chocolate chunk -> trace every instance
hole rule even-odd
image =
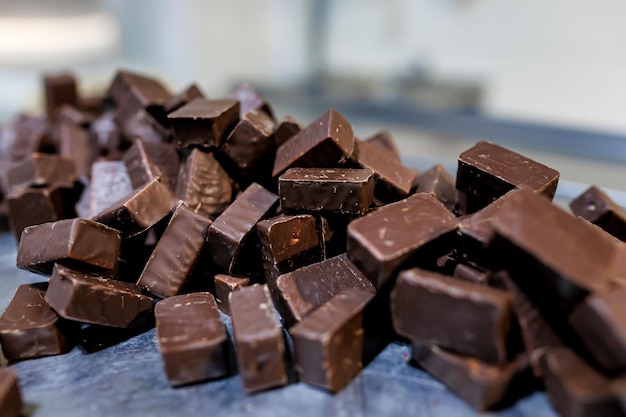
[[[140,109],[127,116],[123,120],[119,120],[128,112],[125,108],[121,108],[116,111],[115,119],[120,126],[122,135],[129,141],[140,138],[148,142],[171,142],[171,133],[166,127],[145,110]]]
[[[55,150],[54,145],[47,133],[48,129],[48,125],[45,117],[21,115],[16,121],[14,125],[15,133],[16,137],[12,144],[10,152],[10,159],[15,160],[20,160],[28,156],[34,152],[42,152],[45,150]]]
[[[154,295],[162,298],[171,297],[179,293],[183,285],[189,276],[205,244],[205,233],[212,221],[203,216],[195,213],[181,203],[174,211],[166,228],[150,257],[137,283],[140,287],[144,288]]]
[[[606,193],[596,186],[591,186],[579,196],[575,200],[571,201],[569,205],[574,215],[581,217],[598,226],[604,230],[622,241],[626,241],[626,210],[613,201]]]
[[[348,289],[335,296],[318,308],[296,325],[290,329],[295,353],[295,368],[298,373],[300,381],[322,387],[332,392],[337,392],[346,386],[359,373],[363,366],[362,357],[364,345],[363,309],[375,296],[370,292]]]
[[[384,206],[369,214],[352,222],[348,226],[347,252],[350,260],[366,274],[376,288],[380,288],[394,277],[399,269],[416,263],[435,262],[439,256],[450,252],[452,240],[456,232],[458,221],[438,200],[428,194],[417,194],[404,200]]]
[[[245,391],[250,393],[288,384],[287,379],[284,354],[285,348],[282,331],[275,313],[268,286],[256,284],[231,293],[230,300],[235,347],[239,372]]]
[[[546,374],[544,381],[548,397],[558,412],[567,417],[572,416],[593,416],[614,417],[623,416],[609,380],[593,369],[571,350],[565,347],[550,349],[543,358]]]
[[[303,128],[296,120],[289,116],[285,116],[285,118],[277,125],[273,135],[274,142],[277,147],[281,145],[301,131]]]
[[[2,413],[2,417],[18,417],[22,415],[23,404],[16,374],[11,369],[0,369],[0,409]]]
[[[130,236],[138,233],[152,226],[169,214],[172,209],[178,204],[178,201],[170,190],[168,186],[162,183],[159,178],[155,178],[141,187],[135,190],[131,195],[125,196],[100,213],[94,216],[94,220],[119,230],[123,236]]]
[[[106,279],[100,276],[77,271],[57,264],[54,268],[45,297],[45,299],[58,315],[64,318],[85,323],[101,324],[106,326],[126,328],[138,323],[145,319],[152,311],[153,301],[150,297],[143,295],[139,287],[133,284],[119,281]]]
[[[202,91],[194,82],[185,89],[178,94],[174,95],[167,101],[165,105],[165,109],[166,113],[170,113],[176,110],[197,98],[206,98],[205,94]]]
[[[326,212],[346,214],[364,214],[372,203],[374,195],[374,175],[372,171],[365,169],[349,169],[291,168],[279,177],[279,193],[281,206],[284,211],[299,211]]]
[[[134,191],[124,163],[123,161],[97,161],[91,165],[91,181],[89,189],[89,216],[93,217],[99,214],[106,209],[119,200],[129,195]]]
[[[108,96],[112,98],[119,106],[124,106],[125,110],[120,113],[121,119],[122,124],[140,110],[145,110],[152,116],[159,120],[165,119],[165,106],[171,96],[168,90],[158,81],[154,79],[143,75],[122,70],[117,72],[108,90]]]
[[[55,112],[61,105],[66,104],[77,105],[77,91],[76,80],[72,74],[66,73],[62,73],[60,74],[52,74],[44,76],[45,104],[47,114],[50,119],[54,116]]]
[[[391,295],[391,303],[393,323],[396,332],[414,342],[430,345],[434,344],[461,354],[472,356],[487,363],[502,364],[509,358],[508,346],[511,342],[513,317],[511,296],[505,291],[456,280],[440,274],[418,269],[412,269],[401,272]]]
[[[175,140],[178,148],[183,148],[191,146],[210,147],[215,147],[219,146],[225,133],[229,128],[237,123],[239,116],[239,104],[237,101],[228,99],[217,100],[195,99],[179,109],[169,114],[168,117],[172,125]]]
[[[349,261],[346,255],[342,254],[338,256],[310,265],[282,275],[277,279],[276,284],[285,320],[291,323],[299,322],[306,316],[320,306],[327,302],[334,296],[346,289],[360,290],[371,293],[376,292],[371,283],[359,269]]]
[[[481,141],[459,155],[457,172],[456,187],[467,195],[469,210],[473,212],[485,206],[512,189],[524,189],[543,194],[552,200],[556,190],[559,178],[559,172],[512,151],[489,142]]]
[[[335,167],[344,162],[351,156],[354,150],[354,137],[351,125],[336,110],[332,109],[322,115],[303,130],[288,140],[277,149],[273,172],[273,176],[277,177],[292,167],[318,167],[322,168]]]
[[[107,103],[105,103],[105,98],[99,94],[94,95],[82,95],[78,97],[78,109],[91,115],[99,115],[103,113],[107,110]]]
[[[377,132],[371,136],[362,141],[374,146],[381,150],[388,152],[391,157],[398,162],[401,162],[400,154],[390,133],[386,130],[382,130]]]
[[[55,262],[86,270],[99,272],[113,270],[117,265],[117,261],[121,240],[120,233],[114,229],[88,219],[68,219],[29,227],[25,228],[20,239],[17,257],[17,267],[45,275],[51,274]]]
[[[156,177],[160,177],[163,183],[169,185],[173,192],[176,188],[176,183],[180,164],[177,152],[174,145],[157,142],[147,142],[140,139],[135,139],[132,146],[127,150],[123,158],[131,183],[133,188],[138,188]]]
[[[79,329],[71,323],[59,318],[44,299],[48,283],[39,284],[24,284],[19,286],[6,309],[0,318],[0,342],[5,357],[11,361],[61,354],[67,352],[71,348],[72,343],[67,336],[71,336],[71,332]]]
[[[114,119],[114,112],[110,111],[103,114],[93,121],[89,129],[92,142],[97,146],[101,154],[106,155],[114,154],[120,150],[123,142],[120,129]]]
[[[63,104],[57,109],[52,126],[52,129],[58,128],[60,126],[64,124],[71,124],[77,127],[88,128],[91,123],[91,116],[70,104]]]
[[[443,166],[438,164],[417,177],[418,186],[417,187],[416,192],[430,194],[438,200],[451,211],[454,211],[456,206],[456,199],[457,195],[453,178]]]
[[[240,104],[239,116],[242,118],[251,111],[256,110],[261,111],[267,115],[271,119],[273,119],[273,114],[271,108],[268,103],[266,103],[253,87],[244,83],[231,93],[230,98],[238,100]]]
[[[193,210],[209,218],[213,218],[224,210],[232,200],[233,190],[232,181],[226,172],[215,158],[212,153],[205,153],[198,149],[192,149],[186,160],[181,166],[178,176],[176,194],[180,198]]]
[[[525,354],[518,355],[512,362],[499,365],[488,364],[473,358],[456,354],[435,346],[427,346],[413,343],[412,357],[420,366],[445,385],[473,408],[480,411],[484,411],[510,404],[530,393],[536,388],[536,383],[530,370],[528,358]]]
[[[312,215],[303,214],[299,215],[282,215],[266,220],[260,221],[257,225],[257,231],[261,246],[265,276],[270,287],[273,291],[276,285],[275,281],[279,275],[322,260],[322,251],[317,230],[316,220]]]
[[[24,187],[28,186],[39,187],[55,184],[62,184],[71,187],[76,178],[76,170],[74,162],[72,160],[55,155],[40,153],[33,153],[29,157],[18,163],[8,170],[8,184],[11,189],[18,187]]]
[[[271,214],[277,205],[279,197],[257,184],[253,183],[217,218],[209,228],[208,238],[214,263],[224,272],[233,275],[244,275],[245,270],[261,268],[261,257],[256,251],[255,245],[258,240],[255,228],[258,221]]]
[[[79,177],[87,178],[90,175],[91,165],[97,155],[97,152],[90,142],[88,132],[82,128],[72,124],[65,123],[59,126],[59,152],[62,157],[73,160],[75,168],[75,174]]]
[[[230,314],[230,303],[229,298],[231,293],[249,285],[250,281],[249,278],[243,277],[238,277],[222,274],[216,274],[214,278],[215,289],[215,293],[219,309],[226,314]]]
[[[225,326],[222,322],[213,295],[209,293],[193,293],[173,297],[158,302],[155,307],[156,325],[156,335],[167,377],[171,385],[177,386],[225,376],[228,372],[226,357],[228,346],[228,337]]]
[[[244,172],[248,171],[257,165],[275,146],[271,136],[273,132],[275,125],[274,121],[266,114],[260,110],[252,109],[243,116],[224,141],[220,152],[228,157],[231,162],[240,170]]]
[[[347,232],[347,227],[350,222],[355,219],[355,216],[327,213],[322,216],[318,216],[318,230],[320,237],[320,243],[322,246],[324,259],[333,257],[346,252]]]
[[[480,270],[468,265],[462,264],[457,264],[454,269],[453,273],[453,277],[464,281],[480,285],[488,285],[489,283],[490,274],[486,272]]]
[[[416,176],[416,172],[402,165],[386,152],[382,152],[374,145],[361,141],[357,140],[355,145],[357,150],[356,155],[358,165],[362,168],[373,170],[376,180],[375,194],[377,198],[385,202],[395,201],[408,195],[412,187],[412,183]]]

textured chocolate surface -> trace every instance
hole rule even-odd
[[[205,235],[211,221],[205,217],[194,212],[181,203],[174,211],[167,226],[150,257],[137,283],[140,287],[144,288],[154,295],[164,298],[173,296],[179,293],[183,285],[189,276],[205,244]]]
[[[271,136],[275,127],[275,123],[267,114],[260,110],[252,109],[243,116],[224,141],[220,150],[221,153],[227,156],[231,162],[244,172],[249,170],[256,166],[275,146]]]
[[[89,213],[90,217],[96,216],[119,200],[129,195],[134,191],[124,163],[123,161],[96,161],[91,168],[91,181],[89,189]]]
[[[31,186],[36,187],[40,187],[55,184],[62,184],[70,187],[76,179],[76,170],[74,162],[72,160],[55,155],[39,153],[34,153],[12,167],[8,171],[8,184],[10,188]]]
[[[178,148],[188,147],[193,145],[207,147],[216,147],[220,145],[223,137],[226,130],[237,122],[239,117],[239,102],[230,99],[214,100],[208,100],[199,98],[190,102],[184,106],[168,115],[170,121],[173,129],[175,142]]]
[[[17,417],[22,415],[23,403],[17,377],[14,371],[7,369],[0,369],[0,412],[3,417]]]
[[[350,260],[366,274],[377,289],[389,281],[400,268],[417,262],[419,257],[421,261],[430,261],[434,263],[439,256],[450,252],[452,240],[456,230],[458,219],[433,197],[427,194],[416,194],[404,200],[384,206],[369,214],[352,222],[348,226],[347,252]]]
[[[352,128],[346,119],[335,110],[332,109],[322,115],[300,132],[277,148],[273,171],[273,176],[279,176],[289,168],[294,167],[334,167],[346,161],[352,154],[354,150],[354,138]]]
[[[59,318],[44,299],[47,287],[46,283],[38,284],[23,284],[18,287],[9,304],[0,317],[0,342],[4,356],[11,361],[61,354],[66,352],[72,347],[71,330],[77,331],[78,327]]]
[[[436,198],[450,210],[453,211],[456,205],[456,192],[454,180],[448,171],[441,165],[437,164],[428,170],[419,175],[416,179],[417,184],[416,192],[429,194]]]
[[[228,371],[226,357],[228,346],[228,337],[225,326],[222,322],[213,295],[209,293],[192,293],[173,297],[158,302],[155,307],[156,327],[156,336],[167,377],[172,386],[177,386],[225,376]]]
[[[73,270],[57,264],[50,279],[45,299],[58,315],[64,318],[85,323],[99,324],[107,326],[124,328],[138,323],[152,312],[153,302],[152,298],[142,294],[140,288],[134,284],[113,280],[106,279],[99,276]]]
[[[48,276],[52,271],[55,262],[90,271],[109,271],[116,268],[121,241],[121,236],[117,230],[91,220],[78,218],[64,220],[32,226],[25,228],[20,239],[16,264],[20,268]]]
[[[279,177],[279,189],[280,203],[283,210],[292,211],[328,212],[346,214],[364,214],[372,203],[374,195],[374,173],[367,169],[359,169],[337,168],[333,169],[311,168],[291,168]]]
[[[573,214],[583,218],[596,225],[622,241],[626,241],[626,210],[613,201],[604,191],[595,186],[591,186],[575,199],[570,202],[569,206]]]
[[[230,293],[231,293],[249,285],[250,281],[248,277],[239,277],[223,274],[216,274],[214,278],[216,300],[219,309],[225,313],[230,315]]]
[[[173,192],[176,188],[176,183],[180,164],[175,145],[157,142],[147,142],[140,139],[135,139],[133,144],[125,153],[123,159],[133,188],[140,187],[154,178],[160,177],[162,182],[169,185]]]
[[[391,308],[394,327],[397,333],[414,342],[430,345],[434,344],[462,354],[472,356],[487,363],[498,364],[504,363],[510,357],[508,347],[513,319],[511,296],[507,292],[500,290],[456,280],[446,276],[424,270],[413,269],[401,272],[391,295]]]
[[[292,337],[295,354],[295,366],[300,381],[322,387],[332,392],[337,392],[347,385],[360,371],[363,365],[362,360],[364,342],[363,311],[368,302],[374,298],[374,294],[364,291],[348,289],[333,297],[289,330]]]
[[[68,73],[62,73],[58,74],[44,75],[45,106],[48,117],[52,118],[59,107],[64,104],[68,104],[75,105],[77,102],[77,91],[76,80],[72,74]]]
[[[372,293],[376,292],[374,288],[365,275],[352,264],[345,254],[344,254],[310,265],[282,275],[278,278],[276,284],[281,303],[284,320],[293,323],[301,321],[305,316],[328,301],[334,296],[347,289],[354,289]]]
[[[285,347],[281,329],[273,307],[273,303],[267,286],[253,285],[231,293],[230,300],[235,348],[239,372],[245,391],[250,393],[287,384],[286,366],[284,357]]]

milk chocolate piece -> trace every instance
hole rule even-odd
[[[457,228],[458,220],[435,198],[427,194],[416,194],[404,200],[384,206],[369,214],[352,222],[348,226],[347,252],[350,260],[366,274],[376,288],[380,288],[386,283],[391,280],[400,268],[419,263],[430,262],[434,263],[439,256],[450,252],[452,241]]]
[[[257,222],[271,214],[277,205],[279,197],[253,182],[209,227],[208,238],[214,263],[225,273],[237,275],[247,269],[261,267],[261,258],[255,247],[258,237],[255,229]]]
[[[141,287],[146,289],[153,295],[164,298],[171,297],[179,293],[183,285],[189,276],[204,246],[206,230],[212,222],[208,218],[193,212],[181,202],[174,211],[166,228],[150,257],[137,283]]]
[[[130,179],[133,188],[138,188],[156,177],[160,177],[163,183],[169,185],[173,192],[176,188],[176,183],[180,164],[177,152],[174,145],[157,142],[147,142],[140,139],[135,139],[132,146],[127,150],[123,158]]]
[[[254,110],[262,111],[264,113],[271,119],[273,119],[273,113],[270,106],[263,99],[251,85],[243,83],[236,90],[231,93],[230,98],[238,100],[240,104],[239,117],[243,119],[245,115]]]
[[[231,162],[235,165],[243,172],[248,171],[257,165],[274,147],[274,143],[271,137],[275,126],[274,121],[266,114],[260,110],[252,109],[244,115],[223,142],[220,152],[228,157]]]
[[[174,95],[167,101],[165,105],[165,109],[166,113],[170,113],[176,110],[197,98],[206,98],[205,94],[202,91],[197,84],[193,83],[185,89],[178,94]]]
[[[303,130],[277,148],[273,172],[273,176],[277,177],[292,167],[315,167],[324,168],[335,167],[344,162],[352,155],[355,146],[352,128],[348,121],[335,110],[331,109],[322,115]]]
[[[0,318],[0,342],[5,357],[11,361],[61,354],[69,351],[72,345],[71,341],[65,336],[71,336],[70,331],[79,329],[71,323],[59,318],[44,299],[48,284],[43,282],[38,284],[24,284],[19,286],[9,304]]]
[[[18,417],[22,415],[23,401],[22,403],[21,394],[17,377],[13,370],[7,369],[0,369],[0,410],[2,417]]]
[[[36,187],[40,187],[55,184],[62,184],[70,187],[76,179],[76,170],[74,162],[72,160],[55,155],[40,153],[33,153],[29,157],[18,163],[8,170],[8,184],[10,188],[23,187],[29,186]]]
[[[72,74],[66,73],[61,73],[59,74],[51,74],[44,76],[45,104],[47,114],[50,119],[54,116],[55,112],[61,105],[66,104],[77,105],[77,91],[76,80]]]
[[[611,386],[610,381],[587,364],[570,349],[564,347],[550,349],[543,358],[546,374],[544,381],[548,397],[559,413],[565,417],[602,416],[611,417],[623,416],[615,394]]]
[[[121,123],[125,122],[139,110],[144,110],[154,117],[158,120],[163,120],[165,116],[165,106],[171,96],[167,89],[158,81],[154,79],[140,74],[134,73],[128,71],[120,70],[116,74],[108,90],[108,96],[112,98],[119,106],[124,106],[125,110],[119,114]]]
[[[212,100],[208,100],[199,98],[194,100],[177,110],[169,114],[168,117],[172,125],[175,143],[178,148],[183,148],[192,146],[209,147],[215,147],[219,146],[226,131],[232,126],[236,124],[239,118],[239,102],[230,99]]]
[[[181,199],[193,210],[209,218],[213,218],[221,213],[231,202],[233,193],[232,180],[211,153],[205,153],[198,149],[192,149],[185,162],[181,165],[178,176],[176,194]]]
[[[277,147],[281,145],[301,131],[303,128],[296,120],[289,116],[285,116],[285,118],[277,125],[273,135],[274,142]]]
[[[89,189],[89,217],[95,216],[103,211],[119,200],[129,195],[134,191],[124,163],[123,161],[97,161],[91,165],[91,181]]]
[[[117,265],[117,257],[119,252],[121,240],[120,234],[117,230],[91,220],[77,218],[30,226],[24,229],[19,244],[17,256],[17,267],[45,275],[51,274],[55,262],[86,270],[99,272],[113,270]]]
[[[119,151],[123,143],[123,141],[120,129],[114,119],[114,112],[110,111],[103,114],[93,121],[89,129],[92,142],[97,146],[101,154],[106,155],[112,155]]]
[[[345,254],[344,254],[310,265],[282,275],[277,279],[276,284],[285,320],[291,323],[299,322],[306,316],[320,306],[327,302],[334,296],[346,289],[360,290],[374,294],[376,291],[365,275],[350,262]]]
[[[518,355],[512,362],[499,365],[488,364],[474,358],[460,355],[450,352],[436,346],[429,346],[418,344],[413,344],[412,355],[414,360],[424,369],[434,377],[442,382],[469,405],[480,412],[510,404],[530,393],[536,388],[536,383],[530,370],[528,358],[525,354]]]
[[[626,210],[613,201],[604,191],[595,186],[591,186],[575,199],[571,201],[569,205],[574,215],[581,217],[598,226],[604,230],[622,241],[626,241]]]
[[[322,250],[317,229],[316,219],[312,215],[303,214],[299,215],[282,215],[266,220],[260,221],[257,225],[257,231],[261,245],[265,274],[269,287],[274,290],[279,275],[322,260]]]
[[[222,322],[213,295],[209,293],[193,293],[173,297],[158,302],[155,307],[156,327],[156,335],[166,374],[171,385],[177,386],[225,376],[228,371],[226,357],[228,346],[228,337],[225,326]]]
[[[131,195],[125,196],[100,213],[94,216],[94,220],[114,228],[120,231],[124,237],[138,233],[152,226],[169,214],[172,209],[178,204],[178,201],[170,190],[168,186],[162,183],[159,178],[155,178],[141,187],[135,190]]]
[[[328,212],[346,214],[364,214],[372,203],[374,195],[374,175],[372,171],[365,169],[356,169],[340,168],[332,169],[310,168],[291,168],[279,177],[279,193],[282,210],[290,211]]]
[[[245,391],[251,393],[287,384],[287,379],[284,354],[285,347],[282,333],[268,288],[257,284],[232,292],[230,296],[234,340],[239,372]]]
[[[461,354],[472,356],[487,363],[502,364],[509,358],[508,346],[512,335],[511,329],[513,321],[511,296],[505,291],[460,281],[443,275],[415,268],[401,272],[391,295],[391,304],[393,323],[396,332],[414,342],[430,345],[434,344]]]
[[[453,178],[443,166],[438,164],[417,177],[418,186],[417,187],[416,192],[430,194],[438,200],[451,211],[454,211],[456,204],[456,191]]]
[[[113,280],[106,279],[100,276],[77,271],[58,264],[54,268],[45,297],[45,299],[58,315],[64,318],[85,323],[99,324],[107,326],[125,328],[139,323],[152,312],[153,302],[152,298],[142,294],[141,289],[134,284]]]
[[[214,278],[215,292],[218,308],[226,314],[230,314],[230,302],[229,298],[231,293],[249,285],[250,281],[248,277],[238,277],[222,274],[216,274]]]
[[[559,178],[559,172],[512,151],[489,142],[479,141],[471,148],[460,154],[458,158],[458,165],[456,187],[467,195],[469,208],[471,213],[485,206],[512,189],[524,189],[543,194],[552,200],[556,190]]]
[[[329,300],[289,330],[293,340],[295,355],[295,365],[300,381],[322,387],[332,392],[337,392],[346,386],[363,369],[362,358],[364,346],[364,338],[363,311],[366,305],[374,298],[374,294],[364,291],[347,289]]]
[[[396,162],[401,162],[400,154],[398,150],[390,133],[386,130],[382,130],[377,132],[371,136],[363,140],[365,142],[371,145],[376,147],[380,150],[386,151]]]
[[[72,160],[75,166],[75,174],[79,177],[85,178],[89,176],[91,171],[91,165],[97,155],[96,150],[90,142],[88,132],[82,128],[73,124],[64,123],[59,126],[59,154],[63,157]]]

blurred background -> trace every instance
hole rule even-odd
[[[250,82],[271,102],[279,116],[289,113],[306,124],[331,105],[347,115],[357,134],[365,136],[387,127],[398,141],[406,162],[421,169],[440,161],[453,170],[457,154],[478,139],[491,140],[525,153],[560,170],[566,180],[560,189],[565,196],[577,194],[587,182],[614,189],[613,196],[626,204],[623,192],[626,188],[626,116],[626,2],[615,0],[584,1],[546,0],[282,0],[228,1],[204,0],[0,0],[0,123],[25,110],[41,109],[41,73],[69,69],[78,75],[84,92],[102,92],[119,66],[158,75],[174,92],[196,80],[210,97],[225,95],[240,81]]]

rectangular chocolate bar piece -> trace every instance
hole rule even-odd
[[[401,272],[391,295],[391,308],[394,327],[397,333],[414,342],[430,345],[435,345],[476,358],[487,363],[502,364],[510,357],[509,346],[512,334],[511,329],[514,321],[511,296],[505,291],[460,281],[443,275],[415,268]]]
[[[301,131],[302,127],[296,120],[289,116],[285,116],[285,118],[277,125],[275,130],[273,134],[273,138],[274,142],[277,147],[281,145]]]
[[[122,123],[126,121],[128,117],[140,110],[144,110],[158,119],[164,118],[165,114],[165,105],[171,97],[171,93],[157,80],[140,74],[134,73],[128,71],[120,70],[116,74],[108,90],[108,96],[112,98],[119,107],[123,107],[126,109],[120,114]]]
[[[43,282],[38,284],[24,284],[19,286],[6,309],[0,317],[0,342],[4,356],[11,361],[35,358],[65,353],[72,347],[71,332],[79,330],[77,326],[60,318],[50,307],[44,298],[48,284]]]
[[[8,171],[8,184],[11,189],[18,187],[41,187],[53,184],[62,184],[71,187],[73,183],[77,178],[75,165],[72,160],[55,155],[40,153],[35,152],[30,155],[22,161],[11,167]]]
[[[17,377],[14,371],[9,369],[0,369],[0,409],[2,417],[18,417],[22,415],[23,403]]]
[[[626,210],[618,204],[613,201],[604,191],[595,186],[591,186],[575,199],[570,202],[569,206],[573,214],[583,218],[596,225],[622,241],[626,241]]]
[[[116,269],[121,241],[120,233],[116,230],[91,220],[77,218],[31,226],[24,229],[19,244],[16,263],[18,268],[45,275],[50,275],[55,262],[78,268],[84,270],[100,272]]]
[[[143,294],[140,288],[134,284],[119,281],[106,279],[100,276],[77,271],[57,264],[53,271],[46,294],[45,299],[58,315],[64,318],[85,323],[100,324],[106,326],[125,328],[138,324],[152,313],[153,299]]]
[[[245,115],[254,110],[261,111],[271,118],[273,118],[273,114],[268,102],[267,104],[254,88],[248,84],[243,83],[230,94],[230,98],[238,100],[240,104],[240,118],[243,118]]]
[[[181,202],[174,211],[167,226],[150,257],[136,285],[147,290],[155,296],[163,298],[171,297],[179,293],[190,274],[205,244],[205,235],[211,221],[205,217],[195,213],[187,207]]]
[[[89,189],[89,209],[90,217],[94,217],[106,209],[119,200],[133,193],[133,188],[124,163],[123,161],[97,161],[92,164],[91,169],[91,181]]]
[[[58,127],[59,143],[59,154],[63,157],[72,160],[75,166],[75,173],[78,177],[83,178],[89,177],[91,169],[91,165],[97,155],[97,149],[90,141],[89,136],[87,131],[79,126],[68,123],[63,123]]]
[[[362,272],[350,261],[346,255],[342,254],[338,256],[310,265],[282,275],[276,281],[277,290],[281,301],[284,319],[291,323],[299,322],[306,316],[320,306],[327,302],[334,296],[347,289],[354,289],[372,293],[376,292],[372,284]]]
[[[45,105],[47,114],[50,119],[54,116],[55,112],[61,105],[66,104],[77,105],[77,90],[76,79],[72,74],[66,73],[60,73],[58,74],[51,74],[44,76]]]
[[[253,109],[243,115],[230,133],[225,139],[219,152],[224,155],[243,173],[247,172],[254,168],[269,153],[274,149],[274,143],[271,136],[275,127],[274,121],[265,113],[260,110]]]
[[[285,347],[281,328],[275,313],[273,303],[267,286],[256,284],[231,293],[230,300],[235,348],[240,378],[247,393],[251,393],[287,384],[286,368],[284,355]]]
[[[230,302],[229,298],[231,293],[249,285],[250,281],[248,277],[239,277],[223,274],[216,274],[214,278],[215,292],[218,308],[223,312],[230,315]]]
[[[295,365],[300,381],[322,387],[334,393],[345,387],[363,369],[362,359],[364,344],[363,309],[375,296],[370,292],[347,289],[333,297],[289,330],[293,340],[295,355]]]
[[[132,146],[125,153],[123,159],[125,165],[133,188],[138,188],[156,177],[160,177],[163,183],[169,185],[173,192],[176,188],[176,183],[180,164],[176,148],[171,144],[156,142],[149,142],[139,139],[135,139]]]
[[[416,179],[417,184],[416,193],[426,193],[431,195],[444,204],[450,211],[454,211],[457,203],[457,191],[455,188],[455,183],[453,178],[443,166],[438,164],[419,175]]]
[[[351,261],[368,276],[376,288],[380,288],[394,277],[399,269],[408,265],[413,266],[418,259],[435,262],[438,257],[451,251],[452,241],[458,225],[458,219],[430,194],[416,194],[404,200],[384,206],[365,216],[351,222],[348,226],[347,252]]]
[[[217,147],[221,144],[224,134],[228,129],[236,124],[239,119],[239,102],[231,99],[209,100],[199,98],[192,101],[175,111],[169,114],[168,118],[172,125],[176,145],[179,149],[192,146],[209,147]]]
[[[372,203],[374,196],[374,173],[367,169],[361,169],[337,168],[333,169],[311,168],[291,168],[279,177],[279,192],[281,208],[286,211],[296,211],[325,212],[347,214],[364,214]]]
[[[228,349],[228,337],[225,326],[220,317],[213,294],[207,293],[192,293],[172,297],[158,302],[155,307],[156,329],[156,337],[167,377],[171,385],[178,386],[226,376],[228,372],[226,357]]]

